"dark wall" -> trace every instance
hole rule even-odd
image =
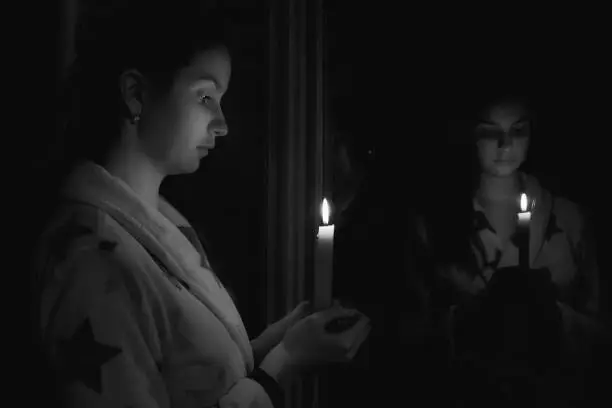
[[[586,26],[597,27],[593,13],[582,16],[579,9],[569,12],[560,11],[558,19],[544,19],[534,14],[519,12],[513,17],[507,10],[487,9],[471,15],[468,9],[434,13],[419,6],[407,13],[391,2],[377,2],[376,7],[355,6],[350,8],[338,0],[327,0],[329,59],[328,72],[333,126],[353,135],[359,144],[376,146],[376,162],[387,176],[379,180],[390,192],[407,185],[411,191],[431,191],[424,196],[436,197],[452,194],[453,188],[463,188],[456,181],[469,170],[466,160],[471,147],[450,140],[448,130],[449,120],[461,118],[469,106],[483,94],[500,86],[525,88],[535,97],[538,107],[538,125],[526,168],[540,176],[545,185],[595,210],[601,219],[609,218],[601,204],[605,196],[601,179],[607,168],[608,154],[603,148],[607,132],[604,117],[608,117],[603,103],[607,98],[603,85],[609,63],[604,63],[603,38],[595,30],[578,30],[578,20]]]
[[[602,44],[597,35],[577,29],[578,16],[550,19],[539,18],[527,12],[510,20],[507,10],[480,10],[470,19],[466,13],[446,14],[444,9],[429,14],[420,9],[405,10],[403,3],[381,2],[348,8],[339,0],[327,0],[328,18],[328,80],[333,126],[339,133],[348,133],[361,149],[376,148],[375,163],[369,175],[375,187],[363,193],[368,208],[357,208],[351,225],[344,234],[346,241],[337,244],[337,257],[344,255],[342,268],[335,269],[335,290],[367,307],[376,323],[369,346],[370,354],[356,359],[385,360],[384,353],[395,336],[389,328],[416,295],[398,289],[406,282],[398,241],[410,239],[411,206],[449,217],[457,213],[453,207],[461,199],[469,199],[470,155],[473,148],[469,143],[461,142],[450,125],[465,116],[472,104],[489,91],[499,87],[527,89],[537,101],[538,125],[525,169],[537,175],[545,186],[591,209],[597,232],[597,245],[605,252],[610,221],[607,194],[609,157],[604,145],[606,131],[605,92],[602,87],[606,74]],[[610,286],[610,259],[601,253],[602,287]],[[346,399],[361,387],[351,379],[337,399],[346,405],[352,405]],[[385,377],[380,386],[386,393],[393,388]],[[404,298],[406,303],[395,308],[395,298]],[[374,401],[380,405],[380,393],[372,392]],[[367,395],[358,394],[356,403],[363,403]],[[590,17],[583,24],[597,25]],[[376,388],[373,379],[367,389]],[[350,372],[335,377],[349,376],[356,376]],[[377,336],[386,338],[375,343]],[[370,365],[363,372],[371,372]]]

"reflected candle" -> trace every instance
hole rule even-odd
[[[315,250],[314,285],[314,309],[319,310],[328,308],[332,306],[333,259],[334,225],[329,225],[331,209],[326,199],[323,199],[321,206],[321,224],[318,229]]]
[[[519,259],[519,264],[522,269],[530,269],[529,260],[529,243],[531,215],[528,197],[525,193],[522,193],[520,197],[520,211],[517,215],[517,219],[518,223],[517,228],[518,241]]]

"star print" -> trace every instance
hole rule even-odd
[[[554,235],[558,233],[562,233],[563,231],[564,230],[560,229],[557,223],[556,215],[552,211],[546,228],[545,235],[545,241],[550,241]]]
[[[510,238],[510,242],[517,248],[521,248],[519,247],[525,242],[522,240],[528,239],[525,232],[524,234],[523,232],[517,230],[517,231],[514,232]]]
[[[98,247],[99,249],[104,251],[111,252],[114,250],[117,245],[117,242],[110,241],[106,240],[102,240],[104,241],[99,242]]]
[[[474,226],[477,231],[480,231],[488,229],[494,233],[496,233],[495,229],[492,226],[483,211],[475,211],[474,216]]]
[[[485,268],[490,268],[494,270],[496,269],[500,262],[502,257],[502,252],[498,247],[496,250],[496,254],[494,260],[485,265]]]
[[[76,217],[73,217],[58,229],[50,241],[50,253],[55,258],[57,263],[63,263],[67,258],[70,245],[74,240],[80,237],[94,233],[91,228],[78,224]]]
[[[89,317],[83,321],[83,322],[77,329],[72,338],[68,340],[60,340],[59,345],[60,352],[65,361],[66,374],[69,380],[79,381],[89,388],[100,394],[102,393],[102,386],[101,371],[103,365],[121,353],[121,349],[99,343],[95,339]]]

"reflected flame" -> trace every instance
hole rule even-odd
[[[323,223],[327,225],[329,223],[330,213],[331,212],[330,207],[327,201],[328,200],[324,198],[322,203],[321,206],[321,215]]]
[[[520,202],[520,206],[521,212],[526,212],[528,209],[528,199],[526,194],[524,193],[521,194]]]

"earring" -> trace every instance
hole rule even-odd
[[[139,122],[140,118],[140,114],[137,114],[133,116],[131,121],[133,125],[134,124],[137,124]]]

